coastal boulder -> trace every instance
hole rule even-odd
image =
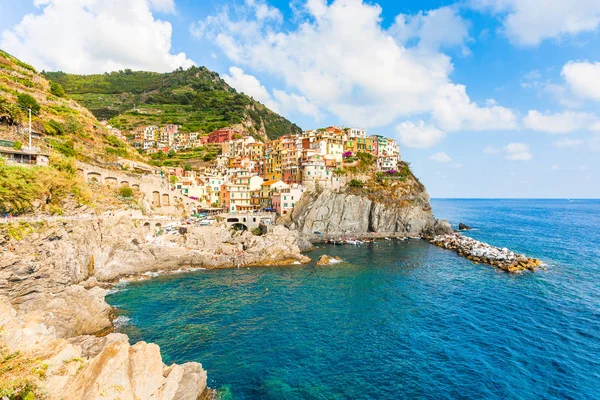
[[[318,266],[326,266],[342,262],[341,258],[337,256],[331,256],[324,254],[319,258],[315,265]]]
[[[469,230],[473,229],[469,226],[461,222],[460,224],[459,222],[459,230]]]

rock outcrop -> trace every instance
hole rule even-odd
[[[473,229],[469,226],[463,223],[459,223],[458,229],[461,230],[470,230]]]
[[[318,266],[326,266],[339,263],[343,261],[340,257],[336,256],[322,255],[318,260],[315,265]]]
[[[30,318],[22,319],[4,297],[0,299],[0,325],[2,329],[0,343],[9,354],[28,354],[35,358],[36,364],[44,366],[43,372],[29,377],[31,384],[40,386],[54,399],[128,399],[197,400],[205,392],[207,375],[200,364],[194,363],[167,366],[163,364],[158,345],[139,342],[131,346],[126,335],[113,333],[104,337],[82,336],[68,340],[58,337],[55,330]]]
[[[305,237],[315,241],[322,235],[333,236],[347,235],[356,236],[366,236],[370,234],[377,234],[385,236],[419,236],[423,234],[432,235],[452,232],[451,227],[446,221],[436,221],[429,204],[429,196],[424,192],[417,197],[413,197],[409,200],[387,202],[387,203],[372,199],[365,195],[324,190],[319,193],[315,192],[305,193],[290,215],[281,222],[290,228],[299,232]]]
[[[167,367],[163,365],[158,347],[152,344],[140,343],[130,346],[126,336],[111,333],[103,337],[112,330],[112,309],[105,301],[106,287],[124,277],[142,276],[155,271],[176,271],[192,268],[218,268],[244,266],[299,264],[311,261],[300,252],[310,244],[297,233],[276,225],[266,235],[257,236],[249,232],[236,232],[223,226],[187,226],[184,230],[174,229],[167,232],[163,227],[171,221],[162,219],[134,219],[124,216],[85,221],[73,221],[33,224],[27,229],[27,236],[18,241],[10,238],[10,234],[0,234],[0,298],[5,298],[0,327],[10,333],[7,342],[12,351],[23,350],[38,353],[45,349],[57,349],[56,353],[42,355],[49,359],[68,348],[69,358],[83,358],[82,369],[69,367],[58,375],[50,373],[42,385],[57,398],[88,399],[118,397],[122,399],[196,399],[206,389],[206,373],[199,364],[191,363]]]

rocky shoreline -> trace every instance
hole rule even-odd
[[[455,233],[451,234],[439,235],[429,239],[431,243],[439,247],[455,251],[460,255],[476,263],[488,264],[507,272],[512,273],[521,273],[525,271],[533,271],[542,266],[542,262],[538,259],[526,257],[525,255],[515,253],[506,248],[498,248],[465,236]]]
[[[234,232],[223,226],[201,227],[190,226],[183,231],[163,229],[169,221],[158,222],[132,218],[128,215],[88,221],[59,221],[51,223],[19,224],[1,227],[0,236],[0,347],[6,354],[28,354],[45,368],[43,374],[34,374],[35,383],[51,398],[58,398],[183,399],[195,400],[212,396],[206,385],[206,372],[198,362],[167,366],[163,364],[158,346],[141,342],[131,346],[126,335],[113,333],[113,308],[104,301],[107,290],[122,279],[147,279],[159,273],[175,273],[201,269],[303,264],[311,260],[300,252],[312,248],[310,243],[286,228],[275,226],[265,236],[256,236],[248,232]]]

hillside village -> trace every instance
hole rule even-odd
[[[264,143],[257,140],[246,131],[230,128],[218,129],[207,135],[179,132],[177,125],[170,124],[163,126],[143,126],[135,128],[130,134],[124,134],[119,130],[108,126],[109,132],[147,154],[168,153],[209,145],[218,146],[221,152],[209,166],[193,169],[189,167],[167,167],[166,172],[172,176],[173,189],[212,208],[223,209],[228,212],[244,212],[258,210],[272,210],[282,215],[288,214],[305,191],[321,187],[338,190],[347,185],[346,171],[356,166],[360,159],[367,160],[380,172],[392,175],[396,174],[401,157],[398,144],[394,140],[378,135],[370,135],[363,129],[330,127],[306,131],[299,135],[287,135]]]
[[[402,164],[398,145],[394,140],[378,135],[368,135],[365,129],[330,127],[304,131],[276,114],[264,114],[263,127],[270,121],[279,121],[268,135],[258,134],[256,123],[231,123],[226,127],[192,131],[189,123],[184,126],[174,121],[153,124],[143,123],[146,111],[135,114],[129,125],[117,124],[123,116],[100,121],[88,110],[69,97],[58,82],[48,81],[31,66],[1,51],[0,88],[0,162],[7,165],[24,165],[48,168],[49,174],[60,173],[74,188],[75,174],[87,171],[82,182],[102,176],[101,183],[114,189],[115,173],[135,174],[117,184],[139,191],[148,207],[162,212],[176,204],[185,205],[188,212],[201,209],[208,213],[268,211],[288,215],[305,191],[316,191],[327,188],[336,191],[348,186],[358,188],[369,179],[359,174],[366,172],[401,178],[406,166]],[[147,84],[153,88],[160,82],[174,82],[162,88],[168,92],[184,86],[189,90],[201,83],[212,83],[214,87],[195,93],[199,96],[230,97],[254,104],[254,109],[259,110],[261,105],[235,92],[214,74],[204,69],[176,70],[170,74],[122,73],[85,77],[62,74],[46,74],[60,80],[73,90],[90,90],[82,99],[98,98],[98,81],[112,84],[115,91]],[[59,199],[65,197],[48,195],[53,192],[35,181],[36,169],[32,174],[13,170],[20,178],[9,185],[26,185],[17,190],[30,186],[33,194],[24,202],[14,196],[4,199],[3,213],[18,214],[33,210],[36,197],[44,203],[53,202],[54,210],[60,210]],[[131,184],[132,180],[157,183],[143,192],[138,184]],[[245,117],[240,110],[234,121],[243,121]],[[130,82],[122,88],[115,83],[124,81]],[[100,116],[106,109],[97,109]],[[224,118],[219,107],[217,115]],[[220,107],[226,105],[212,101]]]

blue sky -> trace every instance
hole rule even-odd
[[[232,85],[307,129],[334,124],[367,128],[370,133],[384,134],[399,141],[402,153],[434,197],[600,197],[600,39],[600,2],[593,0],[554,1],[550,4],[545,0],[388,1],[334,0],[231,0],[227,1],[157,0],[56,0],[14,1],[0,0],[0,47],[41,69],[94,73],[127,68],[168,72],[180,65],[204,65],[217,72]]]

